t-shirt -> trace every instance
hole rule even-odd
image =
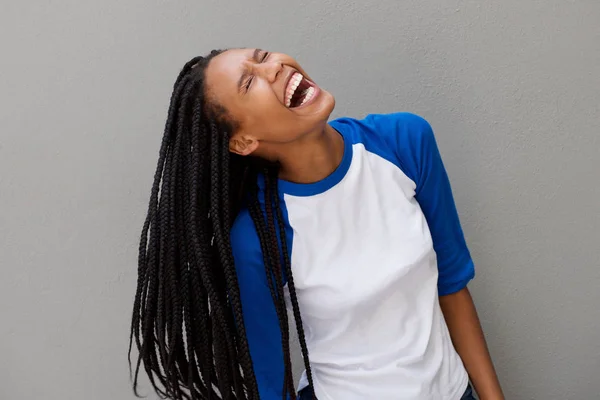
[[[431,127],[423,118],[408,113],[369,115],[364,119],[340,118],[329,123],[344,139],[344,152],[342,162],[331,175],[316,183],[300,184],[280,180],[278,184],[293,275],[313,376],[315,394],[319,400],[458,400],[467,387],[468,376],[461,360],[453,347],[437,296],[454,293],[464,288],[474,276],[474,266],[464,239],[447,174],[443,165]],[[239,282],[245,326],[261,400],[281,399],[284,370],[280,328],[267,280],[259,239],[248,210],[243,209],[236,219],[230,235]],[[285,285],[286,301],[290,310],[289,291]],[[304,376],[299,386],[307,385]],[[259,178],[259,188],[265,187]]]

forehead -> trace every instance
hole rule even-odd
[[[211,60],[205,72],[205,84],[211,93],[222,100],[224,98],[238,94],[238,81],[244,70],[245,62],[249,60],[253,57],[254,49],[232,49],[224,52]]]

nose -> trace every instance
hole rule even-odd
[[[283,69],[282,63],[278,61],[269,61],[271,62],[266,62],[259,64],[254,65],[254,73],[259,76],[265,79],[271,83],[275,82],[279,74]]]

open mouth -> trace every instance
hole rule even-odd
[[[296,71],[290,79],[287,86],[285,94],[285,105],[289,108],[294,108],[302,106],[311,100],[314,96],[317,90],[314,84],[303,77],[303,75]]]

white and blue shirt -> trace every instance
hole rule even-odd
[[[467,387],[468,377],[463,365],[453,346],[439,304],[438,296],[454,293],[464,288],[474,275],[474,266],[464,239],[449,182],[430,125],[422,118],[407,112],[387,115],[371,115],[362,120],[344,118],[329,122],[342,136],[345,144],[343,159],[337,169],[327,178],[313,184],[298,184],[280,180],[279,191],[285,222],[285,234],[291,258],[292,269],[313,375],[315,394],[319,400],[458,400]],[[245,326],[261,399],[266,400],[281,399],[283,383],[283,357],[279,324],[267,281],[259,239],[248,211],[243,209],[232,227],[231,239],[241,294]],[[286,286],[286,300],[290,309],[289,293]]]

